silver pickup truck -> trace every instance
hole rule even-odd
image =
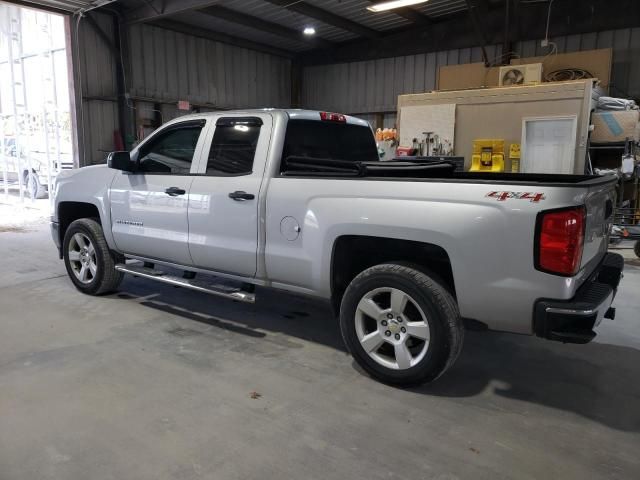
[[[115,290],[126,273],[245,302],[255,301],[255,285],[328,299],[339,314],[342,335],[351,354],[366,371],[384,382],[402,385],[433,381],[453,364],[462,347],[464,326],[535,335],[564,342],[587,343],[595,336],[593,330],[605,317],[614,318],[612,303],[624,266],[621,256],[607,252],[609,229],[615,202],[615,178],[572,175],[486,174],[459,172],[449,162],[379,162],[373,133],[366,121],[329,112],[267,109],[192,115],[172,120],[153,133],[131,152],[114,152],[108,156],[108,164],[64,172],[56,180],[52,234],[73,284],[84,293],[98,295]]]

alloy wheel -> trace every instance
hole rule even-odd
[[[68,251],[68,257],[71,268],[76,278],[83,284],[88,284],[92,282],[96,276],[97,272],[97,262],[95,249],[90,239],[87,235],[80,233],[75,233],[69,242]]]
[[[356,307],[355,322],[356,333],[362,347],[369,356],[380,365],[394,370],[405,370],[419,363],[424,357],[428,351],[430,339],[430,330],[427,316],[415,300],[407,293],[399,289],[388,287],[374,289],[363,296]]]

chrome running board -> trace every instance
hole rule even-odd
[[[255,303],[255,294],[229,285],[212,283],[198,278],[189,279],[169,274],[162,271],[146,267],[141,264],[124,264],[120,263],[115,265],[115,269],[121,272],[156,281],[218,296],[247,303]]]

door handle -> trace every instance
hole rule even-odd
[[[236,191],[228,194],[229,198],[238,201],[252,200],[256,197],[255,196],[254,194],[247,193],[243,191]]]
[[[165,190],[165,193],[171,196],[184,195],[187,191],[178,187],[170,187]]]

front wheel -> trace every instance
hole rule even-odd
[[[98,295],[114,291],[123,279],[123,273],[115,270],[115,264],[122,260],[119,255],[110,250],[105,240],[101,225],[94,220],[85,218],[72,222],[66,230],[63,243],[63,252],[65,265],[70,278],[78,290],[87,294]]]
[[[410,266],[398,264],[381,264],[363,271],[349,285],[342,300],[340,312],[340,324],[343,337],[352,356],[367,373],[386,383],[401,385],[411,385],[433,381],[445,372],[455,361],[461,349],[464,332],[456,302],[447,289],[427,274]]]

